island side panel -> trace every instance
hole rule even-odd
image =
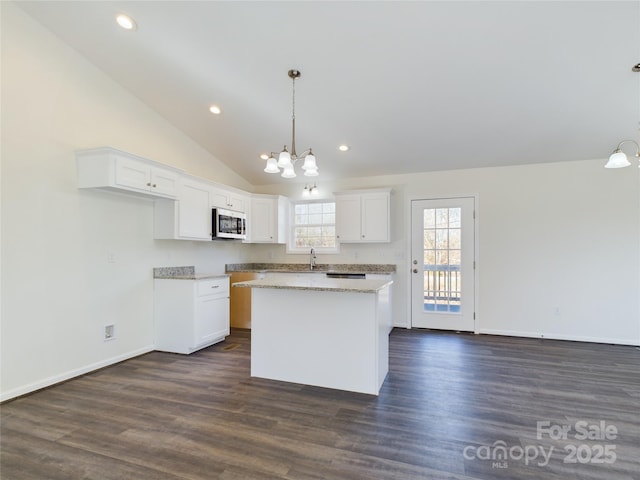
[[[373,293],[334,292],[262,288],[252,288],[252,337],[251,376],[377,395],[379,390],[379,346],[378,335],[383,329],[378,324],[377,305],[378,295]],[[388,346],[386,358],[388,362]]]
[[[377,338],[378,344],[377,352],[378,360],[378,366],[377,370],[378,374],[378,389],[380,389],[388,373],[389,365],[389,335],[393,327],[391,300],[391,286],[389,285],[377,291],[376,313],[378,332]]]

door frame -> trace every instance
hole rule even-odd
[[[407,294],[406,298],[409,306],[407,324],[407,329],[414,328],[412,324],[413,313],[412,282],[412,267],[411,263],[412,253],[412,202],[424,200],[440,200],[455,199],[465,197],[474,199],[475,210],[474,223],[474,255],[475,259],[474,280],[474,309],[475,313],[473,334],[480,334],[480,329],[481,319],[479,299],[479,273],[481,268],[479,242],[480,234],[480,209],[479,196],[477,193],[467,194],[459,194],[425,195],[414,194],[409,196],[405,213],[407,219],[406,238],[406,250],[408,253],[406,260],[407,264]]]

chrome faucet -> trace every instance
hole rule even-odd
[[[311,248],[310,255],[310,270],[313,270],[316,265],[315,261],[316,259],[315,249],[313,248]]]

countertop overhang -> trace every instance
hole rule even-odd
[[[321,277],[308,278],[295,278],[291,279],[285,278],[262,279],[233,283],[233,287],[259,288],[276,289],[302,290],[315,291],[341,292],[364,293],[376,293],[394,282],[390,280],[343,279],[336,279]]]

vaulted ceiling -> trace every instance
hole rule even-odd
[[[637,139],[640,116],[640,74],[631,70],[640,60],[640,1],[460,2],[334,2],[152,1],[130,2],[50,2],[18,2],[19,6],[153,109],[254,185],[286,181],[264,172],[260,153],[276,151],[291,143],[291,82],[286,72],[293,67],[303,72],[296,84],[296,144],[298,152],[312,146],[323,179],[532,163],[605,158],[621,139]],[[118,13],[128,13],[137,23],[136,31],[124,31],[113,20]],[[221,106],[222,114],[214,116],[207,110],[212,103]],[[339,144],[349,144],[351,151],[338,152]]]

